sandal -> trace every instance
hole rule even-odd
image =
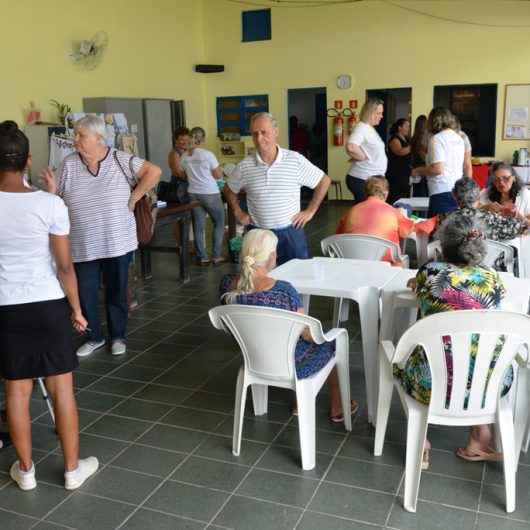
[[[455,451],[455,455],[464,460],[472,462],[489,461],[502,461],[503,457],[502,453],[497,452],[491,448],[486,451],[479,449],[474,449],[472,452],[467,450],[467,448],[459,448]]]
[[[343,423],[344,421],[344,414],[340,413],[329,418],[330,422],[336,424]],[[351,415],[353,415],[357,412],[359,407],[358,403],[355,400],[351,400]]]

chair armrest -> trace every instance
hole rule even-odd
[[[330,342],[337,339],[341,334],[347,334],[347,330],[343,328],[333,328],[323,335],[326,342]]]
[[[390,341],[385,340],[380,343],[383,350],[389,362],[392,363],[394,358],[395,350],[394,344]]]

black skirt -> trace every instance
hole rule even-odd
[[[70,372],[78,367],[78,361],[75,351],[73,333],[70,318],[70,308],[65,297],[63,299],[4,306],[0,306],[0,375],[7,380],[29,379],[52,376]]]

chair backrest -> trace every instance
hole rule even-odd
[[[358,234],[342,234],[329,236],[321,241],[321,245],[322,251],[325,256],[350,259],[357,259],[378,261],[382,259],[386,252],[390,250],[393,261],[400,261],[400,250],[399,245],[385,239],[370,235]]]
[[[485,241],[487,253],[483,263],[491,268],[498,264],[499,257],[506,268],[507,272],[514,274],[515,253],[513,247],[505,243],[500,242],[487,239]],[[428,260],[442,261],[443,259],[442,251],[440,241],[436,240],[428,244],[427,251]]]
[[[396,346],[393,363],[400,363],[407,359],[417,345],[422,347],[428,360],[432,379],[432,387],[429,413],[441,417],[451,417],[465,420],[471,417],[489,416],[494,414],[506,371],[518,354],[526,363],[528,359],[527,347],[530,343],[530,317],[517,313],[501,311],[481,311],[466,310],[440,313],[423,318],[410,327],[403,335]]]
[[[213,308],[209,312],[211,322],[218,329],[230,332],[239,344],[247,370],[258,376],[274,380],[294,381],[296,375],[294,357],[297,342],[305,327],[309,327],[312,335],[320,343],[323,336],[321,324],[317,319],[290,311],[272,308],[233,304]]]
[[[493,267],[495,266],[500,258],[505,267],[507,272],[514,273],[515,253],[513,247],[505,243],[500,242],[487,239],[485,241],[487,250],[487,254],[483,264]]]

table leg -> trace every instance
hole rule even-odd
[[[419,268],[421,266],[428,261],[427,248],[429,240],[429,235],[422,233],[416,233],[416,240],[417,262]]]
[[[140,255],[141,275],[143,280],[146,280],[152,278],[151,265],[151,256],[150,251],[148,247],[139,247]]]
[[[180,280],[184,283],[190,281],[189,264],[189,239],[190,217],[186,217],[179,220],[180,241],[179,258]]]
[[[378,373],[378,346],[379,324],[379,290],[374,287],[366,287],[358,290],[357,297],[359,308],[364,365],[368,415],[368,421],[372,424],[375,420],[375,412]]]
[[[306,315],[309,315],[310,295],[306,294],[302,294],[301,296],[303,309]]]

